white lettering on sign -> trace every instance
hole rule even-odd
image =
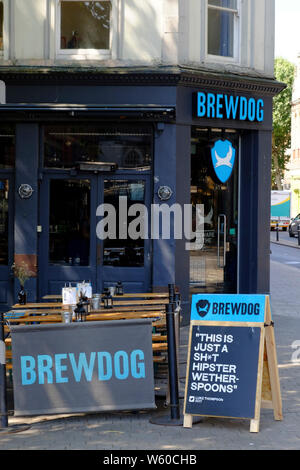
[[[235,342],[232,334],[210,334],[198,332],[195,335],[199,342],[193,346],[192,381],[190,387],[191,391],[200,391],[216,393],[226,393],[231,394],[238,388],[239,378],[237,375],[237,366],[233,364],[220,363],[220,354],[226,354],[229,352],[228,347]]]

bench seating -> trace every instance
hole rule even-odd
[[[86,316],[86,321],[102,321],[143,318],[151,318],[153,327],[152,341],[153,357],[153,361],[158,363],[166,361],[167,344],[165,307],[169,302],[169,292],[159,292],[157,293],[125,293],[121,296],[113,296],[113,308],[108,310],[102,306],[96,310],[91,310],[90,314]],[[17,312],[22,310],[26,313],[21,317],[7,320],[12,324],[32,324],[37,323],[50,324],[62,322],[62,312],[65,307],[62,303],[62,295],[49,294],[43,297],[43,301],[28,303],[26,305],[14,304],[11,309]],[[11,344],[11,338],[6,338],[7,366],[8,370],[12,368],[11,357],[12,357]],[[6,325],[5,330],[6,334],[10,331]]]

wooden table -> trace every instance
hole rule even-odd
[[[122,295],[115,295],[114,294],[113,299],[117,299],[122,300],[122,298],[145,298],[151,299],[151,298],[155,299],[160,298],[169,298],[169,296],[168,292],[160,292],[158,293],[125,293]],[[58,294],[48,294],[42,297],[43,300],[54,300],[61,301],[62,299],[62,295]]]
[[[36,303],[27,303],[24,305],[18,304],[14,304],[11,308],[12,310],[17,309],[28,310],[28,309],[53,308],[60,308],[62,307],[62,303],[54,302],[38,302]]]
[[[99,321],[116,320],[125,319],[148,318],[152,318],[157,319],[162,318],[164,314],[160,311],[138,312],[111,312],[107,313],[107,311],[104,313],[92,313],[86,316],[86,321]],[[46,323],[50,323],[54,322],[59,323],[63,321],[62,311],[49,312],[42,314],[36,314],[36,310],[35,313],[28,313],[21,317],[15,318],[8,318],[7,323],[12,324],[16,323],[20,324],[29,323],[35,323],[39,322]]]
[[[144,300],[126,300],[122,301],[118,300],[113,302],[113,308],[123,306],[142,306],[142,308],[145,306],[150,306],[161,305],[163,306],[169,303],[169,299],[159,298],[158,299]],[[56,308],[63,308],[63,304],[60,302],[38,302],[36,303],[27,303],[24,305],[16,304],[11,307],[13,309],[21,309],[25,310],[29,309]]]
[[[130,320],[132,319],[147,318],[152,319],[153,326],[161,326],[165,324],[165,314],[160,310],[111,312],[106,310],[101,313],[92,313],[86,316],[86,322],[95,321]],[[28,325],[39,323],[45,324],[62,323],[63,321],[63,310],[48,309],[44,310],[40,309],[28,309],[26,314],[24,316],[16,318],[9,318],[6,325],[4,327],[5,334],[9,333],[9,324]],[[167,337],[160,334],[152,334],[152,347],[153,353],[165,353],[167,350]],[[11,344],[11,338],[7,337],[5,341],[6,347],[6,357],[9,361],[6,365],[8,370],[12,370],[12,365],[11,361],[12,357]],[[154,354],[153,359],[154,362],[164,362],[166,358],[164,355],[158,355]],[[7,312],[8,314],[13,312]]]

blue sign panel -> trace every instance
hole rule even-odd
[[[266,296],[262,295],[251,295],[211,294],[200,294],[192,296],[191,320],[196,321],[233,322],[264,323],[265,319],[265,306]]]
[[[211,155],[214,169],[216,174],[218,178],[222,183],[226,183],[230,177],[232,173],[234,166],[235,161],[236,151],[231,142],[227,140],[217,140],[211,150]]]
[[[197,92],[194,98],[195,117],[198,118],[219,119],[262,122],[264,121],[264,100],[251,97],[229,95],[227,94],[215,93]]]

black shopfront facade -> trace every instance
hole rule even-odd
[[[269,222],[272,121],[272,98],[281,91],[282,85],[272,80],[212,74],[184,69],[131,70],[51,69],[4,69],[0,70],[0,79],[6,83],[7,105],[0,105],[0,202],[1,213],[0,306],[4,310],[14,303],[19,286],[12,276],[11,267],[13,262],[25,261],[35,274],[26,285],[29,301],[40,300],[45,294],[58,294],[64,285],[84,280],[92,282],[94,293],[122,281],[127,292],[147,292],[164,290],[170,282],[176,284],[182,295],[184,311],[188,318],[190,294],[211,292],[269,293]],[[101,240],[96,234],[102,214],[99,206],[106,203],[116,207],[122,201],[128,209],[127,226],[133,219],[129,208],[134,204],[142,204],[151,211],[151,205],[204,205],[204,239],[200,248],[187,250],[187,240],[174,236],[164,239],[130,239],[116,209],[116,239]],[[225,183],[218,179],[213,163],[214,145],[219,141],[231,143],[236,158],[228,163],[232,168],[229,179]],[[166,200],[161,198],[169,190]]]

